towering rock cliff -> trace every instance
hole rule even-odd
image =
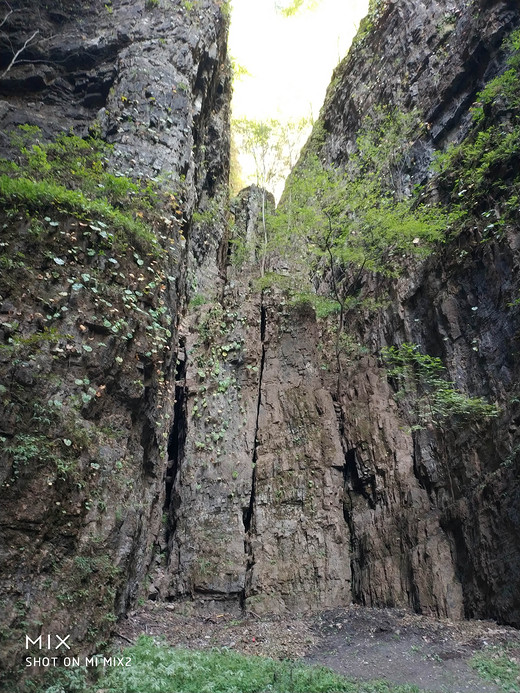
[[[194,214],[227,197],[230,77],[226,55],[227,11],[221,2],[119,1],[42,3],[25,0],[6,9],[0,37],[2,156],[2,233],[0,295],[1,445],[2,663],[15,671],[22,665],[26,635],[69,634],[75,653],[101,649],[116,618],[143,592],[154,549],[162,535],[168,446],[173,423],[179,321],[186,305],[189,256],[202,266],[206,254],[215,256],[224,234],[222,204],[215,213],[210,238],[194,225]]]
[[[443,617],[491,617],[519,625],[519,390],[518,225],[503,213],[509,183],[517,181],[511,153],[488,174],[503,187],[498,198],[464,189],[454,167],[441,177],[431,171],[433,154],[476,136],[471,106],[484,86],[506,70],[512,48],[503,42],[520,23],[517,3],[505,0],[457,3],[404,0],[374,2],[348,57],[335,72],[317,127],[302,155],[301,168],[313,155],[340,170],[352,158],[360,129],[378,107],[411,114],[417,121],[394,181],[405,198],[420,182],[424,199],[448,205],[467,194],[472,205],[458,231],[426,259],[410,260],[398,278],[359,275],[358,306],[345,314],[343,349],[336,354],[333,318],[319,318],[309,302],[294,302],[282,284],[292,268],[273,256],[268,258],[283,280],[271,286],[261,274],[265,251],[262,207],[272,204],[256,187],[242,192],[230,209],[227,204],[229,77],[226,55],[226,5],[216,0],[72,3],[49,9],[27,0],[6,16],[1,29],[2,217],[0,300],[1,437],[3,622],[8,666],[17,669],[26,634],[69,633],[79,648],[96,649],[109,636],[112,621],[140,597],[262,612],[324,608],[354,602],[374,606],[401,605]],[[499,416],[470,423],[414,427],[381,361],[384,346],[419,344],[425,353],[441,358],[459,391],[497,404]],[[484,119],[516,132],[518,114],[497,95],[482,105]],[[317,290],[332,278],[323,272]]]
[[[281,295],[267,296],[257,285],[261,260],[252,243],[237,266],[230,265],[222,294],[206,293],[187,319],[185,380],[181,384],[186,424],[176,451],[170,510],[170,537],[168,566],[159,572],[160,592],[167,598],[196,598],[203,602],[224,601],[227,608],[247,607],[256,613],[277,612],[290,608],[302,610],[350,602],[349,531],[343,519],[342,493],[344,460],[332,398],[320,375],[317,325],[307,314],[288,309]],[[235,243],[263,236],[259,224],[262,193],[254,188],[244,191],[235,205]]]
[[[471,200],[472,221],[463,232],[398,281],[378,284],[391,300],[386,309],[351,317],[352,338],[369,349],[369,355],[359,356],[346,370],[340,399],[346,482],[345,513],[351,532],[352,598],[364,604],[406,604],[441,616],[494,617],[518,625],[520,616],[514,594],[518,592],[518,466],[520,459],[518,437],[518,364],[515,356],[518,342],[518,229],[516,214],[496,232],[514,182],[514,152],[489,174],[488,187],[494,177],[503,182],[502,195],[485,191]],[[430,180],[427,190],[444,201],[446,192],[428,169],[434,153],[473,135],[472,105],[487,82],[508,69],[504,40],[519,23],[518,7],[512,2],[462,3],[378,2],[373,7],[347,59],[337,69],[320,117],[324,138],[316,148],[325,162],[342,165],[354,148],[356,131],[375,104],[407,111],[417,107],[426,126],[410,146],[408,164],[400,173],[401,189]],[[392,391],[375,358],[384,346],[406,343],[421,344],[425,352],[442,358],[454,383],[466,394],[483,395],[500,406],[501,414],[495,421],[468,428],[406,433],[406,410],[394,407]],[[502,101],[502,88],[485,108],[488,123],[515,124],[519,115]],[[457,197],[470,194],[457,182]]]
[[[402,277],[391,281],[364,272],[357,309],[345,315],[345,347],[336,363],[330,321],[317,319],[311,306],[293,306],[282,285],[260,292],[258,280],[263,230],[259,226],[256,265],[249,249],[238,270],[230,266],[223,290],[203,294],[188,326],[186,378],[182,389],[186,420],[172,483],[171,524],[168,565],[158,576],[158,590],[170,599],[224,600],[260,612],[333,606],[351,600],[368,605],[404,605],[443,617],[491,617],[518,624],[519,616],[514,595],[518,590],[518,371],[514,356],[518,337],[517,227],[509,220],[499,233],[489,234],[489,215],[501,216],[499,198],[492,209],[485,197],[474,200],[473,225],[466,223],[427,260],[411,262]],[[503,42],[520,21],[514,3],[464,4],[408,2],[374,2],[348,57],[337,69],[316,128],[298,166],[302,168],[313,153],[327,164],[341,167],[348,161],[363,123],[377,108],[413,113],[418,123],[394,182],[406,196],[416,183],[427,183],[425,196],[447,202],[452,190],[432,175],[433,154],[472,135],[473,119],[470,109],[483,86],[506,69],[509,51]],[[405,343],[420,345],[425,353],[441,358],[459,392],[498,404],[499,418],[469,423],[455,418],[441,427],[414,427],[405,407],[399,406],[381,360],[383,347]],[[235,210],[235,246],[241,248],[260,214],[261,195],[249,190]],[[495,103],[487,115],[491,120],[505,117]],[[515,169],[496,173],[507,181]]]

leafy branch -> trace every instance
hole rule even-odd
[[[395,399],[405,403],[407,415],[412,430],[419,430],[429,427],[442,428],[446,420],[458,417],[460,426],[469,420],[475,421],[498,416],[499,411],[495,404],[489,404],[483,397],[469,397],[455,387],[454,383],[446,379],[446,370],[440,358],[421,353],[419,345],[405,343],[398,347],[387,347],[381,350],[381,357],[389,378],[396,389]]]

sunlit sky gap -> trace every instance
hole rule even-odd
[[[234,60],[249,71],[250,75],[234,81],[233,118],[245,117],[257,120],[272,118],[284,120],[318,116],[333,69],[346,54],[362,18],[368,12],[368,0],[321,0],[315,10],[303,11],[294,16],[286,18],[276,11],[275,0],[233,0],[229,43],[230,53]],[[246,178],[251,174],[247,162],[241,158],[241,163]]]

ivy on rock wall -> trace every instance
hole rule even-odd
[[[163,477],[158,461],[166,459],[173,393],[171,384],[172,340],[179,319],[173,311],[175,287],[183,247],[176,198],[124,177],[108,167],[105,144],[94,138],[63,134],[51,142],[40,142],[38,128],[21,127],[11,135],[20,152],[16,161],[0,159],[0,186],[2,237],[0,252],[0,453],[3,512],[14,508],[15,524],[2,517],[7,537],[4,568],[19,577],[10,580],[4,612],[6,656],[12,657],[27,632],[32,637],[42,626],[68,629],[74,642],[98,649],[105,643],[116,615],[129,601],[128,578],[145,559],[133,556],[133,541],[118,540],[118,531],[139,536],[143,523],[159,524],[161,508],[153,479]],[[46,536],[45,547],[35,546],[35,537]]]

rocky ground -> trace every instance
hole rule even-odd
[[[375,609],[353,606],[326,611],[316,615],[287,615],[258,618],[253,613],[247,617],[216,610],[205,614],[192,604],[148,602],[117,625],[116,635],[122,645],[132,642],[142,633],[164,637],[172,645],[198,649],[226,647],[245,653],[281,658],[300,659],[311,664],[325,665],[344,675],[361,680],[382,679],[397,683],[414,684],[425,690],[438,693],[497,693],[503,689],[482,680],[468,663],[474,654],[489,646],[517,642],[520,656],[520,634],[517,630],[488,621],[442,621],[397,609]]]

